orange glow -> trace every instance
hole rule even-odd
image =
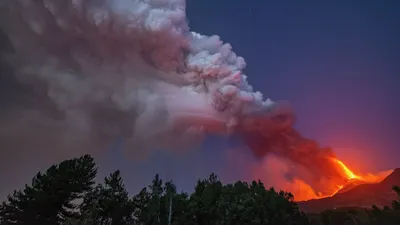
[[[333,194],[329,195],[332,196],[336,194],[338,192],[345,186],[343,185],[339,185],[338,184],[337,189]]]
[[[343,177],[345,181],[335,180],[328,181],[326,185],[327,190],[333,190],[328,194],[316,193],[312,186],[303,181],[298,179],[294,181],[292,185],[286,185],[287,190],[293,193],[295,197],[295,201],[303,201],[313,199],[318,199],[323,198],[330,197],[336,194],[349,184],[353,182],[366,183],[377,183],[381,182],[384,178],[390,174],[394,170],[389,170],[381,172],[374,174],[369,173],[365,175],[356,174],[344,163],[340,160],[336,158],[332,158],[332,160],[337,166],[337,170],[342,177]]]
[[[363,179],[360,176],[356,175],[341,161],[335,158],[332,158],[333,161],[340,166],[342,170],[341,172],[345,174],[344,175],[350,180],[351,179]]]
[[[294,199],[297,201],[303,201],[311,199],[315,199],[320,197],[315,192],[312,187],[303,181],[298,179],[294,179],[293,183],[289,184],[287,184],[285,188],[289,190],[294,195]]]
[[[331,162],[330,168],[336,171],[336,176],[322,177],[317,180],[310,178],[307,169],[304,170],[300,167],[297,168],[299,174],[302,174],[302,178],[296,177],[288,179],[280,174],[290,171],[291,165],[277,157],[271,156],[264,160],[260,167],[254,166],[254,179],[261,179],[266,182],[266,186],[272,186],[278,189],[284,190],[293,193],[295,201],[305,201],[307,200],[324,198],[333,196],[333,195],[348,191],[358,185],[368,183],[379,183],[390,174],[394,171],[390,170],[376,173],[365,173],[367,174],[353,172],[350,166],[346,165],[344,162],[334,157],[329,159],[327,163]]]
[[[342,170],[338,172],[342,172],[348,180],[356,180],[363,181],[367,183],[376,183],[380,182],[387,176],[394,171],[392,170],[383,171],[375,174],[373,174],[369,173],[364,175],[358,175],[351,171],[343,162],[338,159],[334,158],[332,158],[333,161],[340,166]]]

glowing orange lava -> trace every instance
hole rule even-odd
[[[331,159],[341,168],[342,175],[343,173],[347,179],[350,180],[357,180],[362,181],[368,183],[377,183],[381,181],[387,176],[394,171],[392,170],[383,171],[375,174],[373,174],[369,173],[364,175],[360,175],[356,174],[349,169],[343,162],[338,159],[334,158]]]
[[[363,178],[355,174],[341,161],[335,158],[332,158],[332,159],[336,164],[340,166],[342,170],[341,172],[345,174],[344,175],[350,180],[351,179],[361,179]]]
[[[390,174],[394,170],[389,170],[381,172],[374,174],[369,173],[364,175],[359,174],[355,174],[351,169],[349,169],[347,165],[340,160],[336,158],[332,158],[332,160],[337,166],[337,170],[342,177],[343,177],[345,181],[341,181],[333,180],[327,183],[327,190],[332,190],[330,194],[316,193],[313,188],[302,180],[295,180],[294,185],[288,187],[294,195],[296,201],[301,201],[313,199],[318,199],[327,197],[331,197],[339,192],[349,184],[353,182],[358,184],[365,183],[377,183],[381,182],[384,178]]]
[[[292,166],[279,158],[271,156],[266,158],[263,162],[261,167],[255,167],[254,176],[257,179],[262,178],[269,185],[273,186],[278,189],[284,190],[293,193],[295,201],[304,201],[314,199],[319,199],[328,197],[348,191],[361,184],[370,183],[379,183],[390,174],[394,171],[390,170],[376,173],[357,173],[351,170],[351,166],[347,166],[344,162],[334,157],[328,159],[325,163],[330,163],[329,168],[333,170],[331,173],[333,176],[320,177],[316,179],[312,176],[307,176],[310,174],[306,167],[303,171],[300,166],[297,173],[302,176],[295,176],[291,180],[281,174],[291,172]],[[278,173],[275,171],[280,171],[283,173]]]
[[[358,181],[364,183],[378,183],[382,181],[388,175],[394,171],[392,170],[385,171],[375,174],[373,174],[369,173],[365,175],[362,175],[356,174],[352,171],[340,160],[336,158],[332,158],[333,162],[338,165],[338,171],[343,177],[347,179],[347,182],[344,184],[337,184],[336,187],[337,187],[335,191],[331,194],[327,195],[320,195],[316,198],[319,198],[330,197],[336,194],[344,188],[349,182],[353,182]]]
[[[343,185],[339,185],[338,184],[337,189],[333,194],[329,195],[332,196],[336,194],[338,192],[345,186]]]

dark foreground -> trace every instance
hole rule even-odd
[[[126,191],[119,171],[115,171],[105,178],[103,183],[97,185],[94,180],[97,174],[97,169],[93,158],[88,155],[78,158],[64,161],[51,167],[44,172],[40,172],[32,179],[32,183],[21,190],[14,191],[0,207],[0,225],[14,224],[19,225],[126,225],[130,224],[157,225],[257,225],[353,225],[400,225],[400,189],[395,187],[398,199],[390,207],[344,208],[306,214],[300,209],[298,204],[293,201],[293,195],[283,191],[276,191],[272,188],[267,189],[261,181],[254,181],[250,183],[240,182],[223,185],[214,173],[204,180],[198,180],[193,193],[178,193],[174,184],[170,181],[164,182],[156,175],[151,184],[132,197]]]

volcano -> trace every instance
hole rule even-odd
[[[396,193],[392,190],[393,186],[400,186],[400,168],[395,169],[395,170],[379,183],[365,183],[360,181],[352,180],[333,196],[324,198],[298,202],[299,207],[306,213],[320,212],[325,210],[343,207],[356,207],[371,208],[373,204],[379,207],[387,206],[391,206],[392,201],[396,199],[397,197]]]

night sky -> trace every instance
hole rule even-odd
[[[357,171],[377,171],[400,166],[400,122],[399,118],[400,110],[400,1],[330,1],[287,1],[189,0],[187,13],[192,31],[208,35],[218,34],[223,41],[231,43],[235,52],[246,59],[247,65],[245,72],[254,88],[274,100],[287,100],[291,102],[297,115],[296,127],[304,136],[315,139],[323,145],[332,146],[339,157]],[[120,145],[111,146],[109,152],[99,158],[99,163],[102,174],[113,169],[121,169],[129,190],[135,191],[149,183],[153,175],[158,172],[168,179],[173,179],[178,186],[187,190],[193,186],[196,179],[202,178],[215,171],[225,182],[247,178],[250,163],[257,163],[253,158],[235,145],[235,138],[210,137],[201,147],[184,154],[173,154],[165,152],[155,152],[145,162],[125,158]]]

